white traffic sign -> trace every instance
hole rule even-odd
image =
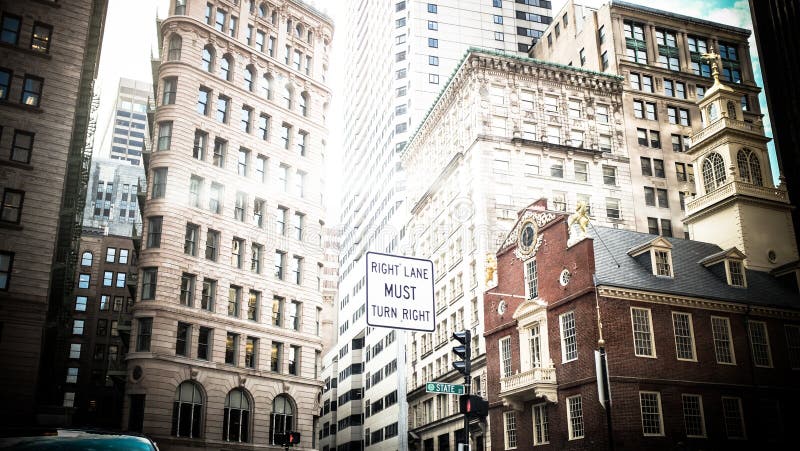
[[[434,281],[433,264],[430,260],[371,252],[366,253],[366,296],[367,322],[368,326],[431,332],[435,331]]]

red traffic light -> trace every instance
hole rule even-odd
[[[297,444],[300,442],[300,433],[296,432],[292,432],[288,434],[288,444],[292,445]]]
[[[485,418],[488,414],[488,402],[480,397],[475,395],[461,395],[459,400],[460,402],[460,413],[464,414],[471,417],[478,417]]]

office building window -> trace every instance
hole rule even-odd
[[[177,330],[176,335],[176,355],[181,356],[188,356],[189,352],[191,333],[191,325],[183,322],[178,322]]]
[[[21,102],[26,105],[38,107],[40,104],[44,79],[29,75],[25,75],[23,83]]]
[[[0,42],[1,42],[15,46],[18,44],[22,19],[21,17],[8,13],[2,13],[2,29],[0,32]]]
[[[647,64],[646,43],[643,24],[625,20],[623,23],[623,28],[626,44],[626,57],[631,61],[643,64]]]
[[[12,143],[10,159],[13,161],[24,163],[30,163],[34,138],[34,134],[29,132],[18,130],[14,130],[14,134]]]
[[[136,352],[150,352],[150,350],[153,318],[137,318],[137,330],[138,330],[136,342]]]
[[[226,339],[225,358],[224,363],[231,365],[237,365],[238,357],[239,335],[234,333],[228,332],[226,335]]]
[[[25,193],[24,191],[6,188],[3,192],[2,204],[0,204],[0,222],[16,224],[19,224],[21,220],[21,215]]]

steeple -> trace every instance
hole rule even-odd
[[[699,176],[695,178],[696,195],[687,199],[685,221],[692,239],[714,243],[725,249],[736,247],[746,255],[748,268],[762,270],[770,270],[799,259],[790,215],[791,207],[784,185],[775,186],[772,180],[767,144],[770,139],[765,136],[760,120],[746,121],[740,101],[745,92],[720,82],[717,61],[719,57],[713,50],[702,57],[712,61],[713,85],[698,103],[702,117],[702,129],[692,136],[692,145],[688,152],[693,158],[694,167],[698,168]]]

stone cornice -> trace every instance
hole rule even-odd
[[[603,297],[667,305],[678,307],[720,311],[731,313],[789,319],[795,321],[800,320],[800,310],[792,310],[748,304],[677,295],[602,285],[598,287],[598,294]]]
[[[462,86],[471,82],[484,84],[486,74],[505,78],[511,73],[513,79],[527,79],[533,87],[541,82],[556,87],[567,85],[580,89],[592,90],[595,96],[602,95],[622,94],[623,78],[615,75],[605,74],[567,66],[481,49],[469,48],[424,118],[419,127],[410,138],[401,156],[401,160],[407,161],[416,148],[426,142],[431,131],[436,129],[441,118],[447,111],[451,103],[463,93]]]

